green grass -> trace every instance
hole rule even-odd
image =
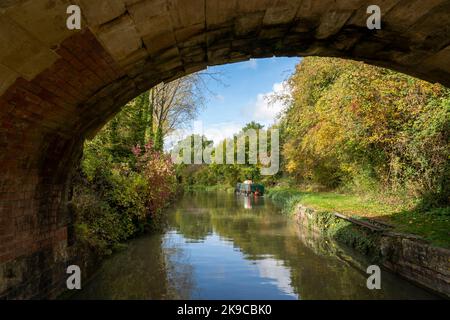
[[[284,211],[291,212],[295,204],[299,203],[317,210],[331,212],[338,212],[355,217],[365,217],[389,223],[393,225],[395,231],[413,234],[420,236],[435,245],[450,248],[450,207],[433,209],[434,210],[421,210],[413,207],[412,203],[404,204],[389,204],[366,197],[355,195],[342,194],[329,192],[303,192],[294,188],[282,188],[276,187],[268,191],[267,196],[284,207]]]
[[[439,208],[426,211],[418,210],[420,209],[407,210],[395,213],[390,217],[392,222],[395,224],[398,231],[414,234],[421,236],[435,245],[443,247],[450,248],[450,207]]]
[[[303,192],[293,188],[274,188],[269,191],[269,197],[278,202],[284,205],[291,198],[297,198],[303,205],[311,207],[318,210],[329,211],[335,211],[351,215],[363,215],[368,217],[381,218],[388,216],[405,208],[403,207],[384,204],[381,203],[369,198],[355,195],[351,195],[328,192]]]

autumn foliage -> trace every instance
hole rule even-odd
[[[152,142],[142,145],[146,139],[145,130],[148,120],[144,113],[141,101],[143,97],[139,97],[125,106],[124,110],[102,129],[94,139],[85,143],[84,153],[77,177],[74,182],[74,197],[72,201],[75,207],[76,215],[75,223],[77,235],[81,243],[85,243],[96,250],[101,254],[110,253],[115,246],[148,229],[158,227],[162,220],[162,210],[171,202],[176,190],[176,183],[174,169],[170,157],[157,149]]]
[[[142,149],[140,145],[135,146],[132,151],[136,159],[136,168],[143,175],[144,179],[148,182],[145,190],[146,196],[146,207],[149,214],[154,215],[167,205],[168,200],[172,197],[176,190],[175,186],[176,182],[175,173],[175,169],[170,156],[154,149],[153,145],[150,141]]]
[[[449,167],[450,148],[449,143],[450,121],[450,90],[438,84],[433,84],[393,71],[357,62],[332,58],[320,58],[310,57],[303,60],[289,80],[292,96],[288,99],[285,112],[282,117],[285,141],[283,148],[285,170],[298,181],[320,185],[328,189],[350,189],[357,192],[373,191],[425,197],[439,205],[449,203]]]

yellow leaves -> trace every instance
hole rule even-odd
[[[292,173],[298,170],[298,164],[297,166],[296,162],[292,161],[288,161],[287,165],[286,166],[286,170],[288,173]]]
[[[293,103],[288,109],[283,119],[286,126],[286,135],[283,154],[287,171],[302,177],[330,177],[341,174],[354,178],[362,168],[366,168],[387,185],[406,182],[406,176],[410,177],[409,187],[413,186],[418,173],[426,165],[434,163],[425,170],[436,171],[441,157],[432,156],[446,151],[439,132],[445,128],[446,108],[450,110],[450,90],[438,85],[429,83],[392,71],[356,62],[330,58],[305,58],[289,81],[293,92]]]

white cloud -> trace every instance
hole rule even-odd
[[[213,140],[215,145],[227,138],[229,138],[240,131],[243,127],[242,123],[234,122],[226,122],[222,123],[218,123],[203,127],[203,134],[209,139]]]
[[[282,291],[287,295],[292,296],[298,299],[298,295],[295,292],[291,284],[291,271],[288,267],[284,266],[283,262],[269,257],[264,259],[255,261],[255,264],[259,272],[261,277],[273,280],[271,281]]]
[[[229,122],[217,123],[209,125],[206,125],[199,121],[195,121],[189,129],[183,129],[174,131],[173,133],[166,137],[165,144],[165,149],[170,150],[178,141],[182,140],[188,136],[193,134],[197,134],[206,136],[209,140],[213,140],[215,145],[227,138],[230,138],[241,130],[244,124],[237,122]]]
[[[251,59],[247,61],[242,63],[241,68],[244,69],[253,69],[253,70],[257,69],[258,65],[257,60],[255,59]]]
[[[227,138],[229,138],[240,131],[246,124],[252,121],[257,121],[267,128],[275,122],[278,115],[284,108],[283,103],[279,101],[271,101],[270,97],[273,95],[288,94],[289,92],[288,84],[285,82],[275,83],[272,87],[272,91],[258,94],[247,107],[241,109],[242,117],[233,121],[210,124],[203,124],[197,121],[192,123],[190,127],[180,130],[175,131],[166,138],[165,143],[165,149],[169,150],[179,141],[192,134],[198,134],[205,135],[208,139],[213,140],[215,145]],[[214,97],[218,102],[223,102],[226,98],[219,94]]]
[[[283,109],[283,103],[280,101],[271,99],[272,95],[288,94],[288,86],[286,82],[282,82],[280,83],[276,83],[274,84],[271,92],[263,93],[258,94],[255,100],[246,108],[242,111],[245,115],[250,117],[256,121],[261,123],[267,126],[273,124],[280,113]]]
[[[216,100],[221,103],[223,103],[225,101],[225,97],[222,95],[218,94],[215,96],[215,100]]]

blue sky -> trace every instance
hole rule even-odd
[[[269,58],[267,59],[259,59],[208,68],[208,72],[221,73],[221,83],[211,80],[208,85],[213,94],[208,96],[208,100],[204,109],[202,109],[197,120],[198,124],[191,124],[188,133],[202,133],[217,143],[222,139],[231,136],[246,124],[252,121],[256,121],[267,126],[273,123],[281,105],[269,105],[264,97],[277,90],[282,90],[282,84],[294,70],[300,59],[296,58]],[[187,132],[177,134],[185,136]]]
[[[269,58],[267,59],[258,59],[208,68],[208,72],[219,73],[221,82],[209,81],[208,86],[212,94],[208,95],[206,106],[200,112],[199,116],[195,123],[189,124],[189,129],[175,134],[177,140],[188,134],[195,133],[205,134],[210,139],[217,143],[221,140],[231,136],[248,123],[252,121],[256,121],[266,126],[273,124],[281,108],[279,104],[272,105],[267,102],[266,96],[278,90],[282,90],[284,81],[292,74],[300,60],[299,58]]]

